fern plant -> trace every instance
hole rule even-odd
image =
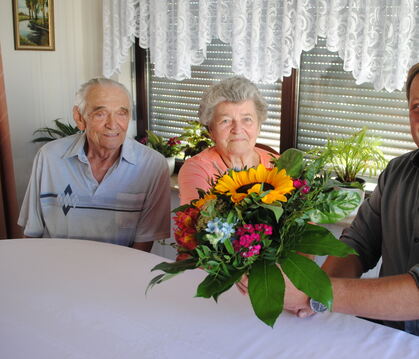
[[[329,165],[336,175],[336,179],[347,186],[358,187],[357,182],[357,176],[368,173],[369,176],[375,176],[378,171],[385,168],[387,161],[379,147],[381,143],[379,139],[367,136],[368,129],[365,127],[348,137],[335,139],[328,139],[325,146],[314,151],[318,155],[325,159],[325,163]]]
[[[56,128],[50,127],[46,127],[40,128],[34,131],[33,134],[34,135],[40,134],[41,136],[33,139],[32,142],[36,143],[37,142],[47,142],[52,141],[56,139],[61,138],[75,134],[81,132],[78,127],[74,126],[69,123],[64,123],[59,120],[61,119],[55,119],[54,121]]]

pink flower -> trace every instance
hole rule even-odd
[[[306,185],[301,189],[301,193],[306,194],[310,192],[311,187],[307,185]]]
[[[303,179],[295,179],[293,182],[293,186],[297,189],[298,189],[306,185],[307,185],[307,181]]]
[[[167,142],[169,146],[173,146],[177,145],[181,143],[177,138],[178,137],[173,137],[171,138],[170,138]]]
[[[261,245],[256,245],[254,246],[250,246],[248,251],[241,254],[242,256],[246,258],[251,257],[260,253]]]

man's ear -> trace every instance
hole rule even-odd
[[[86,126],[85,120],[84,119],[80,112],[78,107],[74,105],[73,110],[73,118],[77,126],[81,131],[85,130]]]

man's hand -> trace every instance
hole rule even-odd
[[[285,284],[284,309],[292,313],[301,318],[304,318],[313,315],[314,313],[311,309],[309,303],[309,299],[307,295],[296,288],[284,273],[283,273]]]

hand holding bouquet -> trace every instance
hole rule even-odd
[[[197,290],[197,296],[215,299],[241,279],[243,274],[248,275],[248,290],[253,309],[258,318],[272,327],[283,308],[285,285],[282,272],[286,274],[294,285],[309,296],[331,308],[333,299],[332,287],[329,278],[316,264],[301,254],[345,256],[356,252],[338,240],[325,228],[316,224],[338,222],[358,206],[360,199],[357,193],[337,190],[329,172],[325,171],[321,158],[310,161],[304,158],[304,153],[295,149],[289,149],[279,158],[271,160],[274,166],[271,170],[262,166],[239,171],[231,170],[216,179],[208,192],[200,191],[200,198],[174,210],[176,227],[175,231],[178,253],[178,261],[171,263],[164,262],[151,269],[164,271],[150,282],[150,287],[183,271],[198,268],[204,269],[208,274]]]

